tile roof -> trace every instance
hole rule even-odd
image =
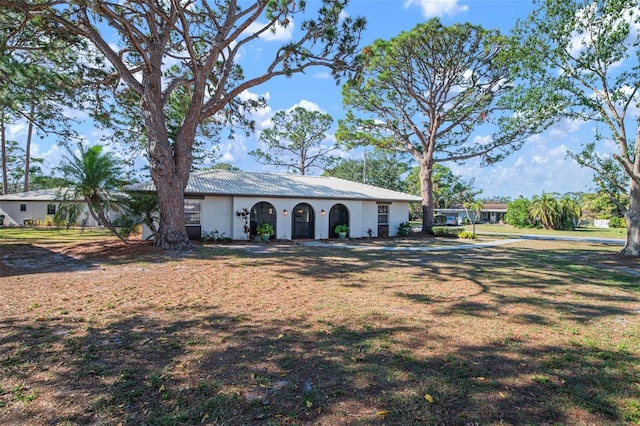
[[[338,199],[390,201],[420,202],[421,198],[416,196],[373,186],[332,177],[291,175],[219,170],[211,170],[191,174],[184,194],[277,197]],[[128,186],[126,190],[147,192],[156,190],[152,181]]]

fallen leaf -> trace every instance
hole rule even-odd
[[[282,339],[284,337],[284,333],[283,335],[282,333],[278,335],[278,339]]]
[[[430,403],[434,403],[434,401],[433,397],[429,394],[425,394],[424,397],[425,400]]]
[[[307,408],[309,408],[313,407],[313,405],[312,401],[308,400],[307,399],[306,404]]]
[[[378,411],[377,411],[376,415],[379,416],[385,416],[391,413],[389,410],[380,410]]]
[[[487,379],[484,377],[477,377],[477,380],[480,381],[484,381]]]

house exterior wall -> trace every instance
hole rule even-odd
[[[349,237],[356,238],[368,237],[367,231],[370,227],[373,232],[372,236],[377,236],[378,204],[374,201],[285,198],[273,198],[226,196],[206,196],[202,199],[201,212],[201,233],[205,234],[217,230],[219,234],[234,240],[248,240],[243,228],[244,222],[235,214],[245,208],[251,210],[257,203],[266,202],[274,206],[276,219],[276,233],[275,238],[285,240],[292,239],[292,226],[294,210],[297,205],[303,203],[308,204],[312,207],[315,217],[314,239],[329,239],[329,212],[334,205],[341,204],[345,206],[349,213]],[[396,235],[400,223],[408,220],[409,210],[409,203],[395,201],[389,204],[389,236]],[[143,226],[142,238],[145,239],[151,236],[149,229]],[[324,210],[325,214],[320,214]]]
[[[390,205],[389,220],[389,236],[396,236],[397,234],[400,223],[409,221],[409,204],[401,202],[394,202]]]
[[[234,238],[234,226],[235,212],[233,209],[233,201],[232,197],[226,196],[206,197],[202,200],[201,213],[201,225],[203,233],[217,231],[226,237]]]
[[[267,202],[274,206],[276,213],[276,239],[292,239],[292,217],[295,207],[299,204],[308,204],[312,207],[315,218],[315,228],[314,235],[315,239],[327,239],[329,235],[329,212],[334,205],[341,204],[345,206],[349,212],[349,218],[350,236],[355,238],[363,236],[362,221],[363,201],[314,199],[283,198],[238,197],[234,197],[232,214],[234,218],[232,238],[240,240],[248,238],[243,231],[243,222],[236,217],[236,212],[246,208],[250,210],[256,203]],[[324,209],[325,215],[320,214]],[[283,213],[287,209],[287,216]]]
[[[4,200],[0,202],[0,209],[5,213],[0,213],[5,215],[4,222],[4,226],[23,226],[26,220],[35,219],[39,221],[43,221],[47,215],[53,218],[54,214],[47,214],[47,206],[53,203],[56,207],[56,212],[59,207],[58,202],[54,201],[19,200]],[[78,218],[78,225],[84,221],[84,226],[93,227],[99,226],[91,216],[86,208],[85,208]],[[26,211],[19,211],[22,204],[26,205]]]

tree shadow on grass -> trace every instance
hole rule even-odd
[[[637,398],[638,356],[622,348],[602,348],[578,344],[567,346],[532,346],[514,339],[484,345],[454,346],[446,353],[426,355],[424,349],[437,341],[447,345],[452,336],[425,335],[422,328],[402,326],[357,327],[334,324],[323,330],[314,329],[312,324],[292,324],[288,321],[261,323],[250,319],[211,314],[187,320],[157,321],[151,311],[129,317],[117,317],[99,327],[60,320],[34,324],[17,321],[3,323],[0,335],[1,360],[0,416],[9,424],[139,424],[162,425],[204,424],[244,425],[309,424],[363,425],[368,424],[432,424],[505,423],[509,424],[580,423],[619,424],[640,419],[640,408],[632,404]],[[410,345],[400,341],[406,334],[412,337]],[[191,307],[203,312],[212,307]]]
[[[98,266],[95,263],[90,261],[80,260],[44,247],[28,244],[10,245],[2,244],[0,255],[0,277],[8,277],[21,275],[36,274],[46,272],[74,272],[94,269]]]

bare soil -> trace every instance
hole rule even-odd
[[[350,241],[361,249],[287,243],[198,245],[188,253],[165,252],[139,240],[126,245],[114,239],[68,244],[0,244],[0,425],[194,425],[304,425],[541,424],[603,425],[640,424],[640,285],[638,260],[616,256],[617,247],[591,243],[529,241],[498,247],[452,252],[444,250],[432,252],[368,250],[370,246],[450,245],[456,242],[419,236],[409,239]]]

